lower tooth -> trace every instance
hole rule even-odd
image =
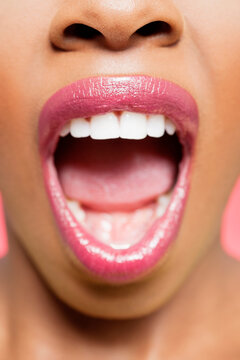
[[[158,206],[157,204],[156,215],[160,217],[164,215],[165,213],[171,198],[171,194],[169,194],[167,195],[158,196],[160,197],[157,199]]]
[[[71,200],[67,200],[67,203],[68,207],[73,214],[75,218],[76,218],[78,222],[83,222],[85,219],[85,213],[83,209],[81,207],[77,201]]]
[[[158,217],[162,217],[165,213],[165,209],[166,210],[162,205],[158,205],[156,212],[156,214]]]
[[[111,243],[110,246],[115,249],[119,250],[128,249],[130,246],[130,244],[117,244]]]
[[[167,206],[169,204],[171,196],[170,194],[166,195],[163,195],[159,196],[157,200],[158,204],[165,205]]]
[[[73,200],[67,200],[67,205],[69,209],[72,213],[76,219],[79,223],[83,223],[85,219],[85,212],[81,207],[81,206],[77,201]],[[157,205],[156,214],[158,217],[162,217],[165,213],[171,198],[171,194],[166,194],[168,195],[162,195],[158,197],[157,201]],[[106,233],[106,228],[105,231]]]

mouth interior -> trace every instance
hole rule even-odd
[[[60,185],[61,185],[70,209],[77,220],[91,234],[98,240],[116,248],[123,249],[131,246],[139,241],[158,217],[163,216],[170,199],[171,194],[178,178],[179,166],[183,156],[182,148],[176,133],[172,136],[166,134],[160,138],[147,137],[141,140],[114,139],[102,140],[96,140],[89,138],[74,138],[70,135],[60,139],[54,157]]]

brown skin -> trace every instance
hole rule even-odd
[[[239,0],[203,0],[199,1],[185,0],[103,0],[99,1],[29,0],[2,0],[0,4],[1,25],[0,40],[1,46],[0,69],[1,79],[0,164],[1,170],[0,183],[7,215],[10,244],[10,253],[0,266],[1,291],[0,308],[1,315],[0,352],[7,359],[96,359],[171,359],[223,359],[234,360],[239,358],[240,352],[237,335],[240,331],[240,296],[239,281],[240,265],[224,256],[219,246],[219,231],[222,213],[229,193],[240,171],[240,129],[239,114],[240,92],[240,24],[239,20],[240,4]],[[39,113],[46,100],[58,89],[80,78],[98,75],[122,75],[143,74],[161,77],[175,82],[188,90],[195,98],[199,108],[200,124],[191,176],[191,189],[182,225],[174,246],[170,250],[167,258],[147,277],[127,286],[113,287],[100,285],[83,270],[76,267],[63,247],[54,220],[44,186],[37,144],[37,129]],[[102,31],[102,36],[91,41],[75,37],[71,40],[60,35],[66,27],[76,22],[85,24]],[[134,32],[151,21],[166,21],[171,27],[172,33],[141,37]],[[80,313],[102,318],[131,319],[145,315],[140,319],[120,321],[95,320],[85,317]]]

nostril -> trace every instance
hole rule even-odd
[[[66,27],[63,33],[65,37],[77,38],[86,39],[94,39],[102,35],[99,31],[89,26],[83,24],[75,23],[71,25],[67,27]]]
[[[155,22],[151,22],[143,26],[136,31],[136,33],[142,36],[163,35],[171,33],[172,29],[170,25],[166,22],[162,21],[153,21]]]

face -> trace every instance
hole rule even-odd
[[[1,46],[0,69],[1,82],[0,158],[1,173],[0,180],[9,226],[53,292],[70,307],[90,315],[108,318],[130,318],[147,314],[164,304],[177,290],[218,236],[221,217],[227,198],[240,170],[240,129],[239,114],[240,92],[240,24],[239,20],[240,4],[239,0],[214,0],[210,1],[174,0],[153,1],[141,0],[102,1],[28,0],[7,0],[0,3],[1,24],[0,41]],[[46,178],[46,164],[49,159],[43,154],[56,134],[51,129],[48,141],[39,150],[42,134],[55,121],[57,131],[72,118],[82,116],[89,125],[91,115],[103,112],[101,108],[96,110],[97,94],[92,105],[87,105],[83,113],[71,115],[71,109],[66,110],[66,116],[59,120],[61,103],[65,101],[60,89],[67,86],[69,96],[78,92],[84,98],[82,79],[86,79],[86,86],[101,87],[100,77],[132,76],[137,75],[155,78],[171,92],[170,82],[175,84],[177,95],[171,94],[170,114],[166,110],[166,98],[160,97],[161,109],[151,108],[151,112],[174,115],[177,100],[187,104],[188,121],[182,120],[184,111],[172,119],[178,133],[164,140],[161,136],[138,140],[117,140],[75,139],[69,135],[61,138],[52,151],[53,167],[60,186],[61,200],[78,198],[87,218],[81,226],[105,249],[109,249],[102,225],[104,216],[108,216],[107,225],[116,230],[109,235],[110,239],[129,238],[137,246],[154,219],[144,210],[146,206],[155,207],[156,197],[170,191],[182,171],[178,170],[179,152],[190,159],[187,177],[188,192],[179,222],[165,252],[143,264],[130,266],[115,271],[113,266],[100,261],[95,253],[88,261],[81,255],[84,247],[77,253],[63,224],[68,213],[64,211],[60,220],[53,207],[49,185],[51,174]],[[134,111],[116,95],[106,113],[121,117],[124,111]],[[45,119],[44,131],[39,129],[40,114],[47,101],[58,91],[57,101],[51,103],[55,118],[51,117],[49,107]],[[144,109],[136,108],[134,137],[144,114],[148,113],[148,102],[152,99],[147,97]],[[149,189],[162,182],[162,170],[167,167],[166,184],[149,194]],[[187,141],[182,134],[192,127],[191,150],[185,150]],[[151,175],[146,179],[137,173],[135,187],[128,175],[138,172]],[[132,187],[125,202],[121,202],[130,182]],[[129,162],[129,157],[139,160],[139,168]],[[133,219],[138,209],[142,218],[134,223]],[[114,180],[115,188],[105,176],[107,171]],[[97,79],[97,85],[90,85],[89,76]],[[137,94],[140,99],[145,90],[137,88]],[[111,196],[103,194],[104,183]],[[140,196],[152,201],[147,206]],[[114,254],[122,254],[115,244]],[[105,117],[103,121],[103,128],[109,125]],[[134,188],[142,187],[141,196]],[[137,77],[130,79],[134,87]],[[88,27],[70,26],[77,23]],[[99,185],[99,191],[89,185]],[[76,153],[81,154],[81,162],[77,158]],[[114,88],[114,79],[108,89]],[[122,184],[123,173],[127,180]],[[69,216],[75,216],[73,209]],[[120,106],[115,106],[118,98]],[[131,224],[129,231],[126,222]],[[121,226],[121,215],[124,220]]]

